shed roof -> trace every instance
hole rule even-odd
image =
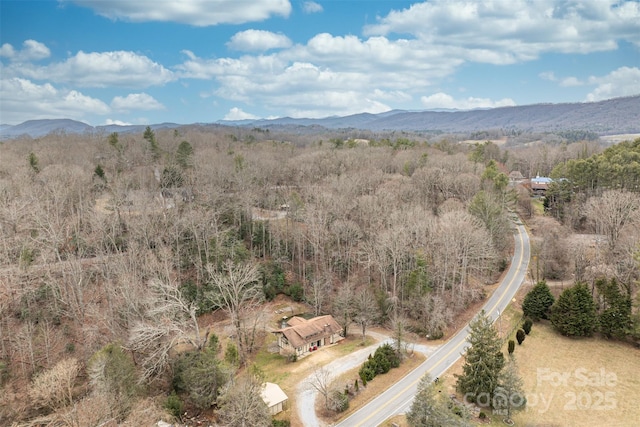
[[[262,387],[261,396],[263,401],[267,404],[268,408],[288,400],[288,396],[284,392],[276,383],[265,382]]]

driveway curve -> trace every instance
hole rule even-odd
[[[368,331],[367,334],[376,340],[376,343],[335,360],[323,366],[330,372],[329,380],[332,381],[344,373],[361,365],[367,360],[368,356],[374,352],[380,346],[386,343],[392,344],[392,338],[388,335],[373,331]],[[313,373],[300,382],[296,389],[296,404],[299,418],[303,426],[308,427],[325,427],[326,423],[322,422],[316,415],[315,404],[319,394],[310,384]],[[420,344],[415,344],[412,349],[427,356],[435,352],[440,346],[431,346]]]

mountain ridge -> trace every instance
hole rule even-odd
[[[274,119],[247,119],[234,121],[222,120],[206,123],[179,124],[175,123],[164,123],[149,125],[153,130],[196,125],[212,125],[238,127],[280,128],[285,127],[317,127],[328,130],[345,129],[358,129],[376,131],[414,131],[469,132],[494,129],[511,129],[529,132],[550,132],[568,130],[582,130],[594,132],[600,135],[620,133],[640,133],[640,95],[587,103],[544,103],[486,109],[462,110],[431,110],[419,111],[393,110],[376,114],[366,112],[345,116],[334,116],[318,119],[285,117]],[[0,130],[0,138],[5,139],[24,137],[38,138],[54,132],[61,132],[79,134],[85,133],[138,132],[143,131],[146,125],[110,125],[92,126],[85,123],[69,119],[39,119],[26,121],[17,125],[1,125]]]

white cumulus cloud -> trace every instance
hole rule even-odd
[[[113,0],[73,0],[73,3],[92,9],[98,14],[113,19],[118,19],[135,22],[159,21],[164,22],[176,22],[196,26],[210,26],[222,24],[239,24],[249,22],[263,21],[275,15],[279,16],[288,17],[291,12],[291,5],[289,0],[252,0],[248,1],[232,0],[191,0],[149,1]]]
[[[110,112],[110,107],[100,100],[83,94],[75,90],[58,89],[49,83],[40,85],[26,79],[14,78],[0,80],[0,97],[2,101],[3,122],[10,123],[18,123],[31,119],[56,118],[69,118],[78,120],[89,114],[103,115]]]
[[[145,56],[128,51],[94,52],[86,53],[80,50],[77,54],[62,62],[52,63],[45,66],[39,66],[32,64],[24,64],[19,67],[13,67],[12,72],[16,75],[21,75],[31,79],[48,80],[58,83],[66,83],[84,87],[106,87],[113,86],[122,87],[141,88],[156,85],[163,85],[175,79],[174,73]]]
[[[127,126],[132,125],[132,123],[126,122],[119,120],[110,119],[106,119],[104,123],[104,125],[110,125]]]
[[[15,56],[15,51],[12,45],[8,43],[4,43],[0,48],[0,57],[4,57],[11,58]]]
[[[115,110],[119,111],[142,110],[161,110],[165,109],[165,106],[149,95],[145,93],[136,93],[134,94],[130,94],[125,97],[118,96],[114,97],[111,103],[111,107]]]
[[[428,2],[416,3],[403,10],[395,10],[379,18],[377,23],[364,28],[365,35],[409,34],[413,38],[427,42],[434,46],[447,46],[451,48],[451,54],[470,61],[506,64],[535,59],[545,52],[576,53],[586,53],[616,49],[618,40],[626,40],[640,46],[640,3],[631,0],[623,1],[589,0],[574,2],[543,0],[503,0],[476,2],[464,0],[433,0]]]
[[[283,48],[289,48],[292,44],[291,40],[286,36],[268,31],[251,29],[245,31],[239,32],[234,35],[227,44],[228,47],[235,50],[244,51],[265,51],[270,49]]]
[[[319,4],[317,2],[311,1],[305,1],[302,5],[302,9],[305,13],[309,14],[314,13],[318,13],[323,11],[323,7]]]
[[[424,107],[428,109],[435,109],[440,108],[466,110],[485,108],[492,108],[510,106],[516,105],[512,99],[506,98],[496,101],[486,98],[480,98],[470,97],[463,99],[454,99],[452,96],[445,93],[440,92],[429,96],[425,96],[421,97],[421,102]]]
[[[598,85],[595,89],[586,96],[586,101],[591,102],[617,97],[640,95],[640,68],[634,67],[621,67],[604,76],[600,77],[593,76],[589,78],[589,84]]]
[[[234,120],[232,121],[238,120],[259,119],[259,117],[249,113],[245,112],[241,109],[237,107],[234,107],[229,110],[229,112],[224,116],[224,120]]]
[[[23,48],[19,50],[14,49],[12,45],[8,43],[3,44],[0,48],[0,56],[9,58],[11,61],[20,62],[24,62],[35,61],[47,58],[51,55],[50,49],[44,44],[34,40],[30,39],[23,42]]]

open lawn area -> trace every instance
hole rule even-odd
[[[521,345],[517,345],[514,352],[528,402],[526,409],[512,416],[516,426],[563,427],[635,427],[640,425],[640,350],[630,345],[597,337],[592,338],[574,339],[561,336],[547,323],[536,323]],[[441,377],[439,388],[443,393],[455,394],[456,379],[453,375],[462,373],[462,358]],[[518,321],[520,313],[511,304],[504,314],[503,327],[511,329],[511,324]],[[478,426],[504,426],[503,417],[485,410],[490,419],[481,423],[477,418],[473,420]],[[394,421],[401,426],[405,426],[404,417],[398,417]],[[506,341],[503,351],[507,354]],[[515,340],[515,332],[511,338]]]
[[[640,406],[637,401],[640,396],[640,350],[629,345],[600,338],[574,339],[558,335],[550,325],[537,323],[521,346],[516,345],[515,353],[528,401],[527,409],[513,417],[517,425],[540,426],[638,426],[640,422]]]

